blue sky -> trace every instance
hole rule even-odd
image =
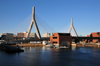
[[[45,20],[45,23],[52,27],[57,32],[61,32],[63,29],[68,28],[69,28],[69,24],[71,23],[71,18],[73,18],[73,20],[74,26],[76,30],[78,35],[85,35],[85,36],[91,33],[92,32],[100,32],[100,0],[0,0],[0,33],[14,32],[13,31],[14,29],[17,33],[18,32],[20,31],[16,31],[22,29],[25,29],[21,32],[28,31],[28,28],[30,26],[26,24],[30,24],[32,11],[32,7],[35,6],[35,11],[36,15],[38,15],[44,22]],[[16,27],[20,27],[17,25],[21,25],[19,24],[23,25],[19,28]],[[26,27],[24,26],[28,26],[27,29],[22,27]],[[64,30],[67,32],[68,32],[68,29]],[[27,21],[27,22],[25,25],[24,22],[25,22]],[[17,30],[15,29],[17,28]]]

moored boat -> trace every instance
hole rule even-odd
[[[53,47],[53,44],[46,44],[45,47]]]
[[[19,47],[18,46],[16,47],[11,46],[4,43],[0,44],[0,49],[8,52],[23,52],[25,50],[23,50]]]

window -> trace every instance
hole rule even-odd
[[[99,35],[99,32],[96,34]]]
[[[56,42],[52,42],[56,44],[58,43]]]
[[[53,37],[53,39],[57,39],[57,37]]]
[[[90,37],[92,37],[92,34],[90,34]]]

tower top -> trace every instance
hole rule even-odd
[[[36,19],[35,18],[35,7],[33,6],[32,16],[32,20]]]
[[[71,18],[71,26],[69,30],[69,34],[71,30],[73,27],[74,33],[75,31],[76,36],[78,36],[75,29],[73,25],[73,18]]]
[[[71,26],[73,26],[73,18],[71,18]]]

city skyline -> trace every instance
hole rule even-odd
[[[93,1],[95,0],[88,0],[88,1],[86,0],[82,1],[84,0],[79,1],[81,0],[62,0],[64,1],[58,0],[41,0],[43,1],[29,0],[31,1],[25,0],[24,1],[22,0],[21,1],[19,0],[16,1],[12,0],[7,1],[9,0],[2,1],[4,0],[0,0],[0,24],[1,22],[0,27],[0,34],[3,33],[13,32],[13,29],[14,31],[15,29],[18,34],[19,31],[17,31],[18,30],[22,29],[24,30],[20,32],[29,31],[28,30],[29,26],[31,22],[32,7],[35,6],[35,11],[36,15],[37,15],[49,25],[55,30],[57,31],[55,32],[60,32],[65,28],[70,28],[70,26],[68,26],[71,22],[71,18],[73,18],[73,23],[75,28],[78,35],[82,35],[84,36],[88,35],[92,32],[100,32],[99,27],[100,29],[99,23],[100,25],[100,19],[99,21],[100,15],[100,9],[99,5],[100,6],[99,2],[100,2],[99,0]],[[20,24],[20,23],[22,23],[23,27],[25,27],[25,28],[18,27],[20,28],[17,27]],[[66,29],[66,34],[69,30],[70,29]],[[24,24],[23,24],[25,21],[28,23]],[[16,28],[16,26],[18,29],[17,30],[15,28]],[[28,18],[27,20],[24,19]],[[26,26],[28,27],[26,28],[25,25]],[[69,27],[66,27],[67,26]]]

